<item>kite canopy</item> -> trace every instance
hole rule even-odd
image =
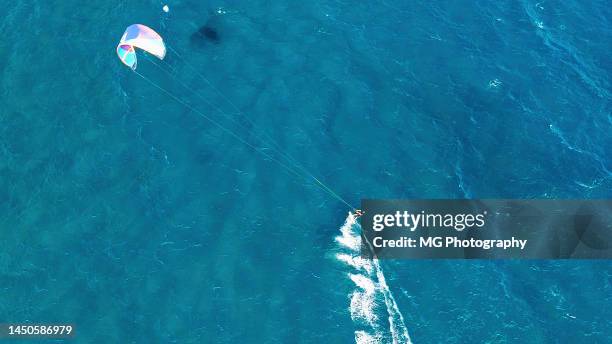
[[[135,71],[137,63],[135,48],[139,48],[148,52],[160,59],[164,59],[166,52],[166,47],[160,35],[152,29],[142,24],[133,24],[128,27],[122,37],[117,47],[117,53],[121,61]]]

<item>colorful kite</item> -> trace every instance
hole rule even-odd
[[[135,48],[139,48],[161,59],[165,58],[166,52],[166,48],[162,38],[157,32],[147,26],[140,24],[133,24],[128,27],[122,37],[117,47],[117,53],[121,61],[127,66],[134,70],[136,69],[137,61]]]

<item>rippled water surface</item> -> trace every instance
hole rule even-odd
[[[309,180],[299,178],[207,120],[203,114],[254,146],[262,131],[351,205],[363,198],[606,198],[612,197],[612,115],[609,49],[612,45],[612,11],[606,1],[194,1],[168,1],[169,13],[163,13],[160,1],[4,1],[0,29],[0,308],[1,321],[74,322],[79,342],[274,343],[336,343],[405,340],[404,327],[414,343],[511,342],[606,342],[612,330],[612,266],[607,262],[497,262],[399,261],[376,264],[351,260],[355,226],[342,227],[348,208]],[[157,30],[172,49],[163,63],[140,54],[138,72],[196,110],[188,109],[121,64],[114,50],[127,24],[144,23]],[[264,150],[273,158],[280,158],[272,148]],[[221,97],[202,77],[223,93]]]

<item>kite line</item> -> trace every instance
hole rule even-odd
[[[140,73],[136,71],[137,61],[135,48],[139,48],[155,56],[163,61],[167,51],[166,46],[161,36],[150,27],[140,24],[132,24],[126,30],[117,47],[117,53],[120,60],[134,71],[141,78],[191,111],[198,114],[223,131],[268,159],[275,162],[292,174],[302,179],[314,181],[316,185],[331,196],[344,204],[354,211],[358,210],[300,164],[296,159],[284,152],[279,144],[263,130],[261,134],[256,131],[257,126],[230,100],[180,54],[172,48],[168,47],[184,64],[188,66],[220,96],[244,118],[249,122],[255,134],[255,138],[260,140],[262,144],[269,144],[269,146],[288,161],[285,162],[269,154],[248,141],[238,134],[198,109],[189,102],[181,98]],[[187,85],[170,71],[166,70],[156,63],[150,61],[157,67],[170,75],[172,79],[210,105],[226,118],[248,130],[244,125],[217,106],[208,101],[205,97]],[[259,136],[266,136],[267,142]],[[170,65],[166,63],[170,69],[174,70]]]
[[[239,141],[270,160],[275,162],[279,165],[299,178],[308,179],[302,174],[301,174],[291,167],[255,146],[244,139],[238,134],[232,131],[186,102],[182,100],[164,88],[160,86],[150,79],[135,70],[132,71],[152,85],[169,96],[174,100],[188,109],[198,114],[213,124]],[[317,185],[331,196],[344,204],[354,211],[357,209],[340,196],[324,183],[313,175],[307,172],[309,177],[316,182]],[[294,164],[294,166],[303,171],[307,171],[303,167]]]
[[[197,113],[254,150],[259,152],[267,158],[277,163],[294,174],[300,177],[308,180],[308,177],[313,180],[316,184],[333,197],[345,204],[352,210],[358,210],[340,196],[332,189],[304,167],[297,160],[287,153],[283,151],[280,145],[268,134],[264,131],[255,132],[255,137],[260,140],[263,144],[268,144],[272,146],[271,148],[287,160],[287,164],[282,162],[249,143],[240,136],[211,118],[180,99],[158,85],[148,78],[134,70],[137,74],[148,82],[172,97],[176,101]],[[219,107],[209,101],[200,93],[187,85],[169,71],[165,69],[153,60],[149,59],[152,64],[172,77],[174,81],[208,104],[227,119],[249,131],[249,128]],[[199,77],[205,81],[208,85],[240,114],[250,124],[253,129],[257,128],[256,124],[207,79],[192,66],[183,59],[177,51],[169,47],[182,61],[197,73]],[[296,169],[306,175],[299,174]],[[262,139],[261,136],[265,137],[267,141]],[[166,61],[166,65],[170,66]],[[289,164],[292,165],[289,169]]]

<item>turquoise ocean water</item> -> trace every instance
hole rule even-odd
[[[77,343],[311,343],[390,342],[394,337],[419,343],[550,343],[606,343],[612,331],[612,266],[609,262],[481,261],[388,261],[376,266],[351,259],[355,227],[342,227],[348,208],[306,180],[297,178],[155,88],[120,63],[114,50],[126,26],[143,22],[157,30],[182,57],[169,53],[162,70],[140,53],[138,71],[253,144],[262,130],[352,205],[362,198],[610,198],[612,194],[612,94],[611,75],[612,11],[606,1],[309,1],[305,2],[168,0],[169,13],[163,13],[161,1],[31,1],[1,2],[0,43],[0,322],[71,322],[77,324]],[[218,42],[194,34],[204,24],[218,33]],[[198,75],[203,75],[244,113],[237,111]],[[249,128],[226,120],[217,107]]]

